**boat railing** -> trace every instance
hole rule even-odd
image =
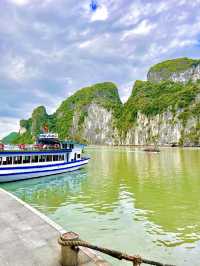
[[[58,144],[51,145],[35,144],[21,144],[17,145],[9,144],[0,144],[0,151],[32,151],[50,150],[56,150],[61,149],[61,146]]]

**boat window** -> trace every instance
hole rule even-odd
[[[81,157],[81,155],[79,154],[77,154],[77,158],[80,159]]]
[[[3,157],[2,164],[5,165],[6,165],[6,157]]]
[[[58,161],[58,155],[53,155],[53,161]]]
[[[18,156],[18,164],[22,164],[22,156]]]
[[[30,156],[23,156],[23,163],[30,163]]]
[[[7,159],[9,157],[5,157],[4,160],[3,164],[6,165],[8,164]]]
[[[6,165],[6,157],[3,157],[2,164],[5,165]]]
[[[0,166],[2,163],[2,157],[0,157]]]
[[[47,162],[52,161],[52,155],[47,155]]]
[[[2,162],[3,165],[8,165],[12,164],[12,157],[3,157]]]
[[[33,155],[32,158],[32,163],[37,163],[38,161],[38,155]]]
[[[46,156],[44,155],[40,155],[39,158],[39,162],[46,162]]]
[[[13,159],[13,164],[17,164],[17,156],[14,156]]]
[[[74,144],[70,144],[69,147],[71,149],[75,148],[74,147]]]
[[[12,163],[12,157],[10,156],[11,157],[7,157],[6,160],[8,165],[11,165]]]
[[[22,162],[22,156],[14,156],[13,159],[13,164],[21,164]]]
[[[63,149],[67,149],[67,144],[64,144],[62,145]]]
[[[13,159],[13,164],[21,164],[22,162],[22,156],[14,156]]]
[[[63,161],[64,159],[64,155],[59,155],[59,161]]]

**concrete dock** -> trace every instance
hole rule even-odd
[[[65,232],[65,230],[45,216],[24,202],[8,192],[0,188],[0,266],[60,266],[60,247],[57,241],[59,235]],[[95,253],[87,248],[80,248],[79,255],[78,254],[79,265],[84,266],[108,266],[111,264],[108,263]]]

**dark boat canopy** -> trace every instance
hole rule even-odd
[[[59,144],[60,146],[60,141],[56,139],[52,138],[47,139],[43,138],[39,138],[38,140],[37,138],[36,144],[48,145],[52,145]]]
[[[36,142],[36,144],[43,145],[58,145],[62,148],[66,149],[67,148],[73,149],[75,145],[76,146],[81,146],[82,148],[86,145],[83,145],[79,143],[72,140],[59,140],[58,135],[53,133],[46,133],[38,135]]]

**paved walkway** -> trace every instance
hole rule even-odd
[[[63,229],[43,215],[25,203],[9,193],[1,189],[0,190],[0,266],[60,266],[60,246],[56,243],[60,233],[64,233]],[[79,255],[80,265],[89,266],[107,266],[110,264],[107,263],[94,253],[87,249],[81,247],[81,251]]]

